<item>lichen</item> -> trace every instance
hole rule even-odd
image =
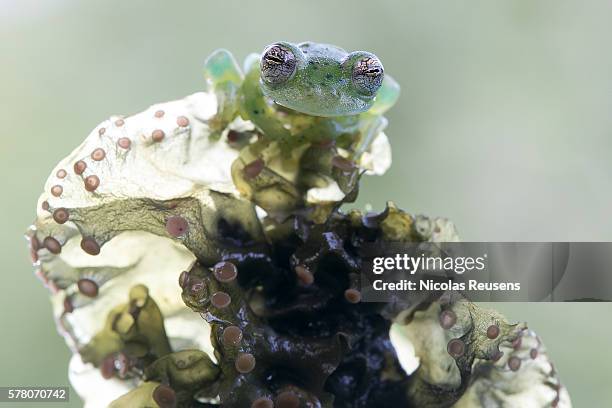
[[[350,161],[343,147],[325,141],[303,144],[288,153],[272,139],[261,136],[250,122],[228,118],[216,92],[202,92],[181,100],[157,105],[130,117],[115,116],[95,128],[83,143],[54,169],[39,200],[37,218],[27,234],[37,274],[50,290],[57,326],[74,352],[69,377],[87,406],[138,407],[357,407],[398,406],[483,406],[570,406],[569,398],[551,365],[541,340],[522,324],[510,325],[496,312],[483,309],[453,293],[417,296],[399,304],[362,302],[359,281],[366,245],[383,247],[392,242],[438,242],[459,240],[454,225],[446,219],[410,215],[391,203],[380,213],[342,212],[340,206],[355,199],[363,174],[383,174],[391,162],[387,137],[381,131],[357,161]]]

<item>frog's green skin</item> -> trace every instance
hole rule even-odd
[[[216,93],[220,102],[216,125],[219,131],[238,115],[254,124],[266,138],[277,141],[286,148],[306,143],[335,141],[337,146],[348,149],[356,158],[366,149],[372,140],[386,125],[386,119],[382,116],[396,101],[399,95],[399,85],[386,74],[379,89],[373,95],[364,95],[357,90],[351,79],[352,68],[358,59],[374,55],[363,52],[348,53],[341,48],[331,45],[308,42],[297,44],[280,42],[268,47],[279,46],[292,51],[296,61],[295,73],[286,82],[279,84],[269,84],[261,78],[260,55],[253,54],[246,58],[244,75],[232,55],[227,50],[217,50],[206,61],[204,74],[210,89]]]

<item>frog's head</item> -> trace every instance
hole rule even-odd
[[[285,42],[278,42],[267,47],[262,54],[260,63],[261,75],[260,81],[263,93],[277,104],[296,111],[315,116],[331,116],[354,115],[368,110],[372,105],[376,95],[383,82],[384,72],[382,64],[376,56],[367,52],[359,51],[348,53],[337,46],[308,42],[296,44]]]

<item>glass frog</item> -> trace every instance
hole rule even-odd
[[[278,141],[282,146],[291,147],[302,144],[333,141],[340,147],[347,149],[355,156],[359,156],[388,122],[382,115],[395,103],[399,95],[399,84],[384,72],[383,65],[374,54],[362,51],[348,52],[334,45],[305,42],[297,44],[286,42],[277,42],[265,48],[261,55],[252,54],[247,57],[243,74],[231,53],[226,50],[216,50],[205,62],[205,75],[209,88],[215,91],[220,102],[217,125],[219,130],[238,115],[254,124],[266,138]]]
[[[298,209],[309,208],[317,213],[314,218],[323,221],[338,204],[354,200],[360,172],[360,158],[388,122],[382,115],[396,102],[399,95],[399,85],[385,73],[382,63],[374,54],[362,51],[348,52],[336,46],[309,42],[294,44],[287,42],[277,42],[265,48],[261,55],[253,54],[247,57],[243,73],[231,54],[225,50],[217,50],[206,60],[204,72],[209,91],[214,92],[218,102],[217,115],[208,123],[215,135],[219,136],[237,116],[254,124],[259,138],[241,149],[240,156],[232,165],[232,178],[241,194],[271,214],[287,215]]]

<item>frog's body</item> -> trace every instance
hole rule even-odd
[[[313,211],[312,219],[322,223],[339,203],[354,200],[360,174],[364,169],[361,158],[387,123],[382,114],[394,104],[399,94],[399,87],[396,82],[384,74],[382,65],[375,55],[360,51],[350,53],[333,45],[310,43],[295,44],[280,42],[268,46],[261,55],[252,54],[245,60],[244,74],[227,50],[217,50],[205,62],[205,75],[210,91],[215,93],[218,104],[217,113],[208,123],[213,135],[219,137],[227,132],[229,141],[228,125],[239,116],[255,125],[258,138],[252,139],[252,132],[246,132],[242,142],[233,145],[240,149],[239,157],[231,164],[232,178],[238,191],[261,208],[280,219],[297,210],[307,208]]]
[[[292,147],[308,143],[335,141],[337,145],[351,151],[354,156],[359,156],[387,123],[382,114],[395,103],[399,94],[399,85],[388,76],[384,76],[382,65],[373,54],[362,52],[348,53],[337,46],[307,42],[295,45],[284,41],[268,46],[261,56],[254,54],[246,58],[244,75],[230,53],[225,50],[218,50],[207,59],[205,66],[205,76],[210,87],[217,93],[220,104],[218,117],[219,125],[226,124],[238,115],[254,124],[268,140],[274,140],[284,147]]]

